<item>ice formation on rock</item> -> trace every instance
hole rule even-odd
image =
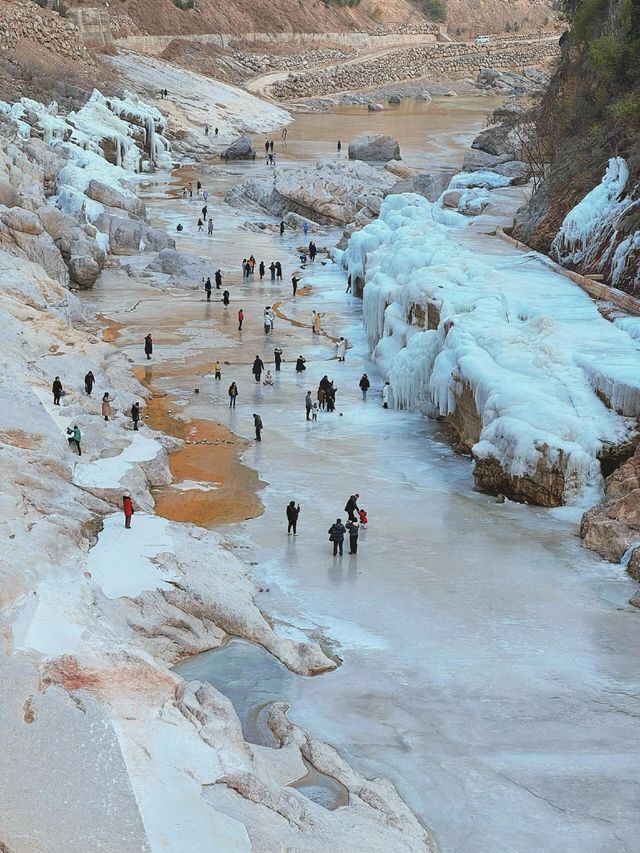
[[[577,204],[567,214],[551,246],[551,251],[561,264],[579,267],[583,272],[602,272],[608,275],[611,284],[616,287],[623,279],[634,288],[640,281],[637,259],[640,248],[640,230],[625,234],[620,231],[621,221],[625,214],[638,204],[629,180],[630,174],[628,164],[621,156],[610,159],[601,182],[595,187]]]
[[[456,231],[438,221],[438,208],[419,195],[390,195],[382,204],[379,218],[352,236],[342,259],[351,274],[364,280],[364,323],[373,355],[392,384],[395,401],[401,406],[448,418],[457,430],[461,445],[473,451],[477,484],[490,490],[510,491],[517,498],[550,505],[561,503],[593,504],[601,497],[603,481],[599,460],[627,452],[634,433],[634,419],[640,412],[640,356],[624,333],[602,318],[593,302],[578,287],[540,267],[530,273],[510,275],[480,259],[456,240]]]

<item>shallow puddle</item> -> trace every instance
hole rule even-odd
[[[292,704],[298,694],[300,677],[292,673],[279,661],[262,647],[240,639],[232,639],[220,648],[202,653],[176,666],[175,670],[185,681],[196,680],[210,683],[231,701],[241,722],[244,739],[251,743],[276,748],[277,743],[267,724],[267,719],[273,702],[282,701]],[[289,785],[319,805],[331,810],[348,804],[348,790],[337,780],[321,772],[305,761],[307,775]]]

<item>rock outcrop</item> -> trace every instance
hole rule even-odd
[[[605,485],[605,495],[603,503],[587,511],[582,518],[580,532],[585,545],[605,559],[614,562],[619,562],[630,547],[636,543],[640,545],[640,450],[636,450],[634,454],[607,478]],[[637,556],[632,566],[636,566],[638,561]]]
[[[385,134],[367,132],[355,137],[348,145],[348,155],[350,160],[361,160],[367,162],[384,162],[401,159],[399,142],[392,136]]]
[[[353,222],[364,224],[376,215],[384,193],[396,183],[395,177],[387,171],[380,170],[358,160],[354,161],[327,159],[320,160],[314,167],[296,167],[279,171],[274,180],[249,179],[236,187],[228,194],[227,201],[232,204],[244,204],[248,201],[254,202],[279,218],[291,212],[317,223],[327,225],[346,225]]]
[[[238,160],[255,159],[256,153],[249,138],[245,136],[241,136],[223,150],[220,155],[223,160]]]

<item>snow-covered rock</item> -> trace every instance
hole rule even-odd
[[[562,265],[578,268],[585,273],[601,273],[606,275],[612,286],[624,285],[624,289],[634,292],[640,284],[640,230],[631,223],[638,204],[637,191],[630,179],[629,165],[622,157],[610,159],[600,184],[593,188],[566,216],[551,246],[551,252]]]
[[[603,318],[589,297],[572,283],[539,267],[533,288],[529,275],[508,276],[456,242],[455,231],[435,219],[439,209],[418,195],[397,195],[385,199],[378,219],[352,236],[343,259],[351,275],[364,280],[364,319],[372,353],[391,382],[396,403],[447,418],[457,430],[461,444],[472,452],[476,461],[474,474],[478,487],[519,499],[553,506],[563,502],[590,506],[602,496],[603,484],[600,461],[625,458],[636,439],[636,418],[640,410],[640,356],[625,334]]]
[[[386,134],[376,133],[363,133],[351,140],[348,147],[348,155],[350,160],[360,160],[368,162],[383,162],[401,159],[400,148],[398,141],[392,136]]]
[[[244,204],[247,200],[256,203],[276,216],[282,217],[290,211],[324,225],[346,224],[354,221],[358,212],[369,209],[368,220],[374,215],[370,206],[374,199],[381,199],[384,192],[390,189],[397,182],[391,174],[360,161],[335,160],[327,158],[321,160],[313,167],[295,167],[279,170],[274,180],[249,179],[231,190],[226,199],[233,204]]]

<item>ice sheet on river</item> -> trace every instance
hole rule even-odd
[[[457,431],[461,444],[473,450],[477,486],[546,505],[564,503],[593,504],[601,497],[603,481],[599,459],[621,453],[633,435],[634,417],[640,414],[640,354],[629,335],[601,317],[593,301],[570,281],[549,271],[532,256],[507,252],[504,263],[486,262],[456,240],[456,230],[437,222],[433,206],[423,197],[407,194],[388,197],[383,203],[379,219],[352,236],[343,259],[353,277],[365,278],[364,321],[371,349],[392,384],[396,404],[448,418]]]

